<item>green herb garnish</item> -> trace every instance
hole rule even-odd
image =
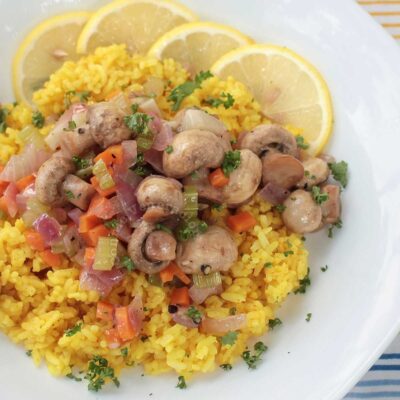
[[[348,182],[348,164],[344,161],[340,161],[342,162],[334,163],[329,163],[328,165],[330,169],[335,180],[339,182],[342,186],[344,188],[347,186]]]
[[[6,119],[10,112],[9,110],[0,106],[0,133],[4,133],[6,130],[7,126]]]
[[[109,220],[104,222],[104,226],[109,229],[116,229],[118,226],[119,222],[118,220],[114,218],[114,219]]]
[[[287,256],[292,255],[295,253],[291,250],[287,250],[289,251],[284,251],[284,253],[283,253],[285,257],[289,257]]]
[[[235,100],[231,94],[223,92],[220,97],[221,98],[214,98],[210,97],[203,101],[206,103],[206,104],[214,108],[218,107],[222,104],[226,110],[227,109],[233,106],[235,102]]]
[[[123,256],[121,260],[121,265],[122,267],[127,269],[130,273],[131,272],[136,268],[135,264],[132,259],[128,256]]]
[[[307,273],[305,277],[299,281],[299,287],[295,290],[294,291],[295,294],[299,294],[298,293],[302,294],[306,293],[307,287],[311,285],[311,280],[309,276],[310,270],[308,267]]]
[[[168,145],[165,150],[165,151],[167,154],[171,154],[173,151],[173,147],[170,145]]]
[[[156,230],[160,230],[172,235],[172,230],[163,224],[161,223],[157,223],[156,226]]]
[[[274,265],[270,262],[267,262],[264,264],[264,268],[270,268]]]
[[[144,154],[142,153],[138,153],[136,162],[135,166],[131,167],[130,169],[137,175],[143,177],[149,176],[152,172],[151,168],[148,166],[144,160]]]
[[[232,365],[230,364],[223,364],[219,366],[221,367],[220,368],[224,370],[225,371],[233,370],[232,369]]]
[[[44,116],[38,111],[34,112],[33,111],[32,118],[32,124],[36,127],[40,129],[41,128],[43,128],[45,120]]]
[[[65,93],[64,98],[64,104],[65,108],[69,108],[70,107],[72,103],[72,99],[76,97],[77,98],[79,102],[87,102],[89,97],[91,93],[90,91],[80,91],[70,90]]]
[[[171,107],[173,111],[178,111],[180,107],[183,100],[190,95],[197,89],[200,88],[203,81],[213,76],[210,71],[202,71],[196,75],[193,81],[188,81],[174,88],[171,92],[168,97],[168,101],[173,103]]]
[[[81,322],[80,322],[73,327],[66,330],[64,334],[66,337],[70,337],[75,335],[76,334],[81,331],[83,323]]]
[[[229,151],[225,153],[224,159],[222,165],[222,169],[226,177],[227,176],[228,177],[233,171],[239,167],[241,160],[241,154],[239,150],[235,150],[233,151]]]
[[[221,204],[220,204],[215,203],[211,204],[211,209],[217,210],[219,212],[223,210],[223,205]]]
[[[331,225],[328,230],[328,236],[329,238],[333,238],[333,232],[334,228],[341,229],[343,225],[343,223],[341,219],[338,220],[338,221],[332,224]]]
[[[200,324],[200,323],[202,319],[202,314],[197,308],[192,305],[192,306],[189,307],[186,313],[187,316],[192,319],[192,321],[196,324]]]
[[[191,218],[193,219],[186,220],[179,226],[176,232],[177,237],[179,241],[186,241],[195,237],[199,234],[204,233],[208,228],[207,222],[197,219],[199,218]]]
[[[77,382],[81,382],[82,380],[82,378],[77,377],[72,373],[70,373],[66,375],[66,377]]]
[[[329,197],[328,193],[322,193],[320,187],[316,186],[315,185],[312,189],[312,196],[315,202],[319,205],[321,205],[321,204],[329,199]]]
[[[298,147],[304,150],[308,149],[309,148],[309,144],[306,143],[304,137],[300,135],[298,136],[296,136],[296,142]]]
[[[236,315],[237,310],[236,307],[231,307],[229,310],[229,315]]]
[[[279,204],[274,207],[277,212],[282,213],[285,211],[286,207],[286,206],[282,204]]]
[[[28,352],[27,350],[25,354],[29,357],[33,356],[32,355],[32,350],[28,350]]]
[[[311,320],[312,314],[313,313],[307,313],[306,319],[304,319],[308,322]]]
[[[125,358],[128,356],[128,348],[126,347],[122,348],[120,351],[122,356]]]
[[[72,160],[75,166],[78,170],[80,169],[84,169],[89,167],[91,163],[90,164],[90,160],[82,158],[81,158],[78,156],[74,156],[73,155]]]
[[[271,319],[268,321],[268,325],[271,330],[272,330],[276,327],[282,324],[282,321],[278,318],[274,318],[276,319]]]
[[[257,365],[258,362],[261,361],[261,355],[267,350],[267,346],[262,342],[257,342],[254,346],[254,351],[253,355],[249,350],[243,352],[242,354],[242,358],[246,363],[247,364],[249,369],[256,369]]]
[[[225,346],[227,345],[231,346],[234,345],[237,339],[238,333],[236,332],[231,332],[233,331],[226,333],[225,335],[221,337],[221,344]]]
[[[138,148],[141,151],[145,151],[150,149],[153,143],[154,137],[154,133],[150,128],[149,124],[154,118],[144,113],[137,112],[137,106],[135,103],[131,108],[133,113],[130,115],[124,117],[124,122],[126,126],[130,129],[137,135],[136,139]]]
[[[102,389],[108,378],[113,382],[116,387],[120,387],[120,383],[116,376],[113,368],[109,366],[108,360],[100,356],[96,355],[89,362],[87,372],[84,378],[89,381],[88,386],[88,390],[92,391],[97,392]]]
[[[325,267],[321,267],[321,271],[324,272],[326,272],[328,269],[328,265],[323,266]]]
[[[64,192],[66,197],[70,200],[75,198],[75,197],[72,191],[68,190]]]
[[[187,387],[186,382],[184,376],[179,376],[178,378],[178,382],[176,386],[178,388],[182,389],[186,389]]]

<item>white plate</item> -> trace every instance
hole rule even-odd
[[[229,373],[221,371],[195,379],[184,392],[175,388],[176,376],[142,377],[137,369],[129,370],[123,375],[121,389],[107,389],[101,397],[125,399],[146,399],[153,392],[153,399],[214,399],[329,400],[340,399],[356,383],[395,336],[400,326],[400,258],[399,254],[400,232],[400,162],[400,80],[399,75],[400,53],[394,41],[355,4],[348,0],[251,0],[245,2],[237,0],[186,0],[185,2],[203,17],[235,26],[259,41],[287,45],[314,62],[325,76],[332,91],[336,114],[335,134],[329,148],[334,155],[349,162],[351,174],[350,184],[344,195],[344,228],[331,240],[321,233],[306,240],[311,252],[310,260],[312,285],[306,296],[291,296],[279,315],[285,323],[266,339],[270,348],[257,371],[248,371],[241,362]],[[83,385],[63,379],[50,378],[45,369],[35,369],[22,349],[11,344],[3,336],[0,341],[0,397],[5,400],[24,399],[41,400],[94,399]],[[0,71],[1,97],[11,99],[9,72],[11,54],[25,31],[46,16],[68,9],[89,8],[98,3],[94,0],[44,0],[32,2],[25,0],[0,0],[0,27],[1,59]],[[304,318],[309,311],[313,319],[307,324]],[[329,270],[322,274],[320,267],[329,264]]]

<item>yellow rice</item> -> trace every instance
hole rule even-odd
[[[143,331],[146,340],[137,339],[128,344],[128,358],[121,357],[120,349],[109,350],[103,332],[107,325],[95,319],[96,306],[99,296],[94,292],[79,290],[79,268],[65,259],[61,268],[41,275],[46,266],[38,255],[25,243],[24,232],[25,228],[21,220],[0,222],[0,328],[13,342],[22,344],[31,353],[33,361],[38,365],[44,360],[53,375],[62,376],[71,372],[71,365],[83,370],[93,355],[103,355],[118,372],[129,363],[142,364],[147,374],[156,374],[174,370],[177,374],[189,377],[196,372],[210,372],[223,363],[233,363],[243,352],[250,337],[264,334],[268,329],[268,323],[288,294],[299,286],[299,280],[306,276],[308,255],[299,236],[287,232],[278,214],[266,203],[257,198],[243,208],[254,215],[258,223],[250,232],[236,236],[241,256],[223,279],[225,291],[220,295],[209,298],[200,310],[209,317],[220,318],[228,316],[231,308],[247,315],[247,326],[239,334],[234,346],[222,346],[216,336],[206,334],[174,324],[168,311],[169,290],[152,286],[142,273],[133,272],[110,294],[110,302],[127,305],[135,294],[140,294],[144,300],[146,320]],[[130,56],[120,45],[100,49],[76,62],[66,62],[33,97],[37,107],[47,116],[60,113],[65,109],[64,93],[71,90],[92,92],[90,101],[101,101],[117,89],[140,92],[149,77],[156,76],[165,82],[165,92],[156,99],[166,119],[173,117],[166,93],[189,78],[187,72],[173,60],[160,61],[142,56]],[[236,102],[232,108],[206,108],[209,112],[218,116],[234,134],[250,129],[264,121],[258,104],[242,83],[230,78],[226,82],[214,77],[205,81],[202,86],[183,102],[182,107],[201,104],[208,96],[217,97],[223,92],[231,92]],[[19,151],[18,131],[31,122],[31,110],[25,105],[10,106],[7,132],[0,136],[0,162],[5,163],[11,155]],[[68,338],[63,332],[83,320],[82,331]],[[211,216],[219,224],[223,224],[226,211],[213,210]],[[49,127],[41,129],[44,135],[49,131]],[[265,263],[272,263],[272,267],[264,268]]]

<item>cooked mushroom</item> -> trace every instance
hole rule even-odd
[[[290,194],[290,191],[270,182],[265,185],[263,189],[260,190],[259,194],[261,197],[272,205],[277,206],[275,205],[281,204],[287,199]]]
[[[210,172],[207,168],[201,168],[190,175],[184,178],[182,182],[186,185],[194,186],[198,193],[199,199],[213,202],[214,203],[223,203],[223,192],[221,188],[216,188],[210,184],[208,177]]]
[[[282,214],[283,221],[287,228],[294,232],[302,234],[312,232],[320,228],[322,221],[322,211],[320,206],[315,203],[312,196],[309,192],[300,189],[295,191],[288,197],[284,203],[285,208]]]
[[[156,222],[172,215],[180,214],[183,209],[184,203],[182,191],[182,185],[177,181],[173,179],[154,175],[143,180],[138,187],[136,195],[138,203],[145,212],[143,219],[148,222]]]
[[[309,188],[313,186],[317,185],[327,180],[330,172],[327,162],[320,158],[311,157],[302,162],[304,169],[304,175],[303,179],[296,185],[300,188]]]
[[[302,163],[294,157],[290,155],[279,153],[274,153],[265,155],[262,160],[263,172],[263,184],[272,183],[285,189],[289,189],[296,185],[304,176],[304,169]]]
[[[340,187],[336,185],[329,184],[322,187],[322,193],[328,193],[328,199],[321,204],[323,219],[324,223],[329,224],[334,224],[339,220],[341,212]]]
[[[90,201],[96,191],[92,186],[83,180],[78,177],[71,174],[66,176],[66,177],[62,184],[62,191],[69,202],[83,210],[87,210]]]
[[[197,236],[194,238],[178,244],[176,262],[186,274],[201,273],[206,266],[209,272],[218,271],[227,271],[237,259],[238,253],[237,247],[232,237],[228,231],[215,225],[208,228],[206,232]]]
[[[131,130],[124,124],[124,111],[112,102],[101,102],[89,107],[89,120],[90,132],[93,138],[102,148],[106,148],[112,145],[121,143],[122,141],[130,138],[132,134]]]
[[[160,261],[171,261],[175,259],[176,253],[176,246],[177,244],[175,238],[170,234],[166,232],[158,230],[150,233],[147,238],[145,244],[145,254],[147,258],[151,261],[155,262]]]
[[[72,159],[62,157],[56,152],[51,158],[44,162],[38,171],[35,183],[36,194],[39,201],[47,205],[56,206],[64,204],[66,200],[65,194],[62,189],[62,185],[66,176],[74,171],[74,165]]]
[[[255,192],[260,184],[262,171],[262,165],[261,161],[251,150],[244,149],[240,151],[240,166],[232,172],[229,177],[229,183],[223,187],[223,192],[224,202],[230,207],[238,206],[248,200]]]
[[[208,168],[215,168],[220,166],[223,160],[225,152],[225,147],[222,140],[213,133],[208,131],[194,129],[185,131],[175,136],[171,144],[172,152],[164,152],[163,157],[163,166],[165,175],[176,178],[182,178],[203,167]]]
[[[146,252],[150,246],[146,246],[147,240],[151,233],[155,231],[156,229],[155,225],[146,221],[142,221],[132,234],[128,244],[128,253],[130,257],[136,266],[139,270],[145,273],[152,274],[160,272],[163,269],[169,264],[169,260],[159,261],[154,261],[150,260]],[[151,250],[150,253],[151,256]]]
[[[84,153],[96,145],[95,141],[89,130],[89,125],[84,126],[71,131],[64,132],[60,140],[60,146],[64,154],[69,154],[72,156],[78,156]]]
[[[269,151],[273,150],[277,150],[282,153],[288,154],[294,157],[297,157],[298,153],[297,145],[295,137],[281,126],[274,124],[269,125],[258,125],[253,131],[242,136],[239,141],[239,147],[243,149],[249,149],[259,156],[260,156]]]

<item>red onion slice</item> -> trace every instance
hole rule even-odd
[[[231,316],[224,318],[220,319],[216,319],[204,317],[201,324],[202,331],[206,333],[217,334],[224,334],[228,332],[233,331],[239,330],[245,327],[247,322],[246,314],[239,314],[237,315]]]
[[[40,234],[47,245],[50,245],[56,241],[61,235],[61,227],[59,223],[53,218],[46,214],[43,214],[35,220],[33,226],[38,233]]]
[[[206,288],[197,288],[197,287],[193,285],[189,290],[189,294],[191,298],[195,304],[202,304],[206,299],[212,295],[218,294],[222,293],[222,285],[214,286],[216,287]]]

